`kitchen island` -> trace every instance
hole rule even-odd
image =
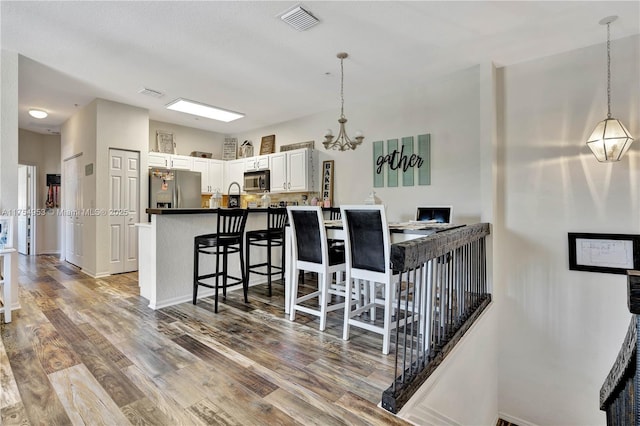
[[[151,218],[151,222],[138,224],[139,252],[139,277],[140,295],[149,301],[149,308],[156,309],[186,302],[192,300],[193,286],[194,236],[216,232],[217,215],[215,209],[194,208],[186,209],[146,209]],[[266,219],[267,209],[257,208],[250,208],[245,231],[266,228]],[[229,275],[241,276],[238,254],[229,257]],[[201,269],[214,271],[215,267],[215,256],[205,256],[200,261]],[[251,252],[252,262],[266,261],[265,250]],[[198,293],[198,298],[208,297],[214,294],[214,289],[201,288]],[[252,274],[250,285],[266,281],[266,277]],[[279,262],[280,250],[274,250],[274,262]]]

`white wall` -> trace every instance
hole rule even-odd
[[[65,177],[64,160],[80,154],[80,167],[82,171],[82,209],[96,209],[96,179],[95,166],[96,160],[97,102],[94,100],[88,105],[81,109],[62,125],[61,132],[61,154],[62,162],[61,169],[62,173],[61,203],[65,207],[65,197],[70,196],[65,191]],[[82,246],[83,252],[82,269],[89,274],[95,276],[96,266],[96,254],[95,247],[96,223],[95,216],[82,216],[83,226],[83,241]],[[94,173],[89,176],[84,176],[84,167],[89,164],[94,164]],[[63,257],[65,257],[65,240],[63,231]]]
[[[178,155],[189,155],[194,151],[209,152],[213,154],[212,158],[222,159],[223,143],[226,135],[221,134],[169,123],[149,120],[149,140],[148,151],[157,151],[156,138],[156,132],[159,130],[173,133]]]
[[[47,194],[46,174],[61,174],[61,140],[59,135],[47,135],[19,129],[19,163],[36,166],[37,175],[36,180],[36,209],[45,209]],[[36,217],[36,254],[55,253],[61,253],[62,235],[62,217],[56,215],[52,209],[50,214]]]
[[[18,205],[18,190],[16,186],[18,171],[18,54],[2,49],[0,53],[0,209],[16,209]],[[17,279],[12,287],[12,305],[15,309],[19,305]],[[12,268],[12,277],[18,277],[17,255],[13,255]],[[17,247],[17,232],[13,232],[13,247]],[[13,222],[17,227],[17,217]]]
[[[453,205],[457,222],[478,222],[481,212],[480,201],[479,88],[479,67],[474,67],[410,92],[376,99],[375,103],[361,104],[350,104],[346,98],[345,114],[349,120],[345,126],[350,137],[360,128],[366,136],[363,144],[353,151],[326,151],[322,143],[326,129],[331,127],[335,135],[338,130],[339,103],[336,110],[237,135],[239,141],[252,140],[255,151],[259,152],[261,136],[276,134],[276,152],[283,145],[314,140],[316,149],[326,159],[334,159],[334,205],[363,202],[373,188],[373,161],[372,142],[377,141],[431,133],[431,185],[390,188],[375,188],[376,193],[388,207],[389,221],[414,219],[416,205]]]
[[[113,148],[140,152],[140,186],[139,221],[146,221],[146,216],[144,212],[148,203],[148,165],[147,156],[149,127],[148,110],[110,101],[97,99],[97,123],[95,181],[95,207],[101,211],[108,212],[110,206],[109,193],[110,189],[109,160],[109,149]],[[92,243],[95,248],[96,264],[95,275],[100,276],[108,275],[110,271],[109,257],[110,249],[109,220],[108,215],[96,216],[96,231]]]
[[[599,390],[621,346],[630,318],[626,305],[626,276],[572,271],[568,271],[567,232],[582,232],[639,234],[640,227],[638,163],[640,159],[637,140],[621,163],[599,164],[584,143],[597,123],[606,117],[606,51],[604,43],[594,46],[508,67],[504,71],[504,144],[501,148],[503,177],[500,183],[505,201],[501,206],[504,222],[497,223],[504,238],[495,245],[497,290],[502,291],[499,399],[501,413],[538,425],[592,425],[605,423],[604,413],[599,411]],[[637,138],[640,134],[640,36],[612,41],[612,112]]]

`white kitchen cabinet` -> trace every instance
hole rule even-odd
[[[170,163],[170,159],[171,155],[157,152],[148,152],[148,167],[158,167],[167,168]]]
[[[148,167],[158,167],[176,169],[180,169],[191,170],[193,163],[193,157],[180,155],[176,155],[156,152],[148,152]]]
[[[243,188],[245,165],[245,159],[236,160],[228,161],[224,162],[225,171],[224,172],[224,184],[222,190],[223,194],[228,194],[228,190],[229,186],[232,182],[237,182],[240,186],[242,192]],[[233,192],[236,192],[235,186]]]
[[[307,149],[299,149],[290,151],[282,152],[270,155],[270,170],[271,192],[311,192],[316,190],[316,178],[317,168],[315,165],[315,158],[313,150]]]
[[[223,176],[224,162],[220,160],[201,158],[194,158],[193,163],[192,170],[197,171],[201,173],[201,193],[213,193],[217,190],[223,191]]]
[[[269,163],[269,155],[260,155],[262,156],[257,156],[245,158],[245,171],[250,171],[265,170],[269,169],[270,164]]]

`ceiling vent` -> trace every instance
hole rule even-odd
[[[294,28],[299,31],[303,31],[308,29],[312,27],[317,24],[319,20],[306,10],[299,6],[298,6],[281,15],[280,19]]]
[[[151,96],[156,98],[160,98],[164,96],[164,93],[163,93],[159,91],[143,87],[137,92],[140,94]]]

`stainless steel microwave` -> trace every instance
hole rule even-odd
[[[259,192],[270,191],[270,170],[262,170],[260,171],[253,171],[244,173],[244,192]]]

